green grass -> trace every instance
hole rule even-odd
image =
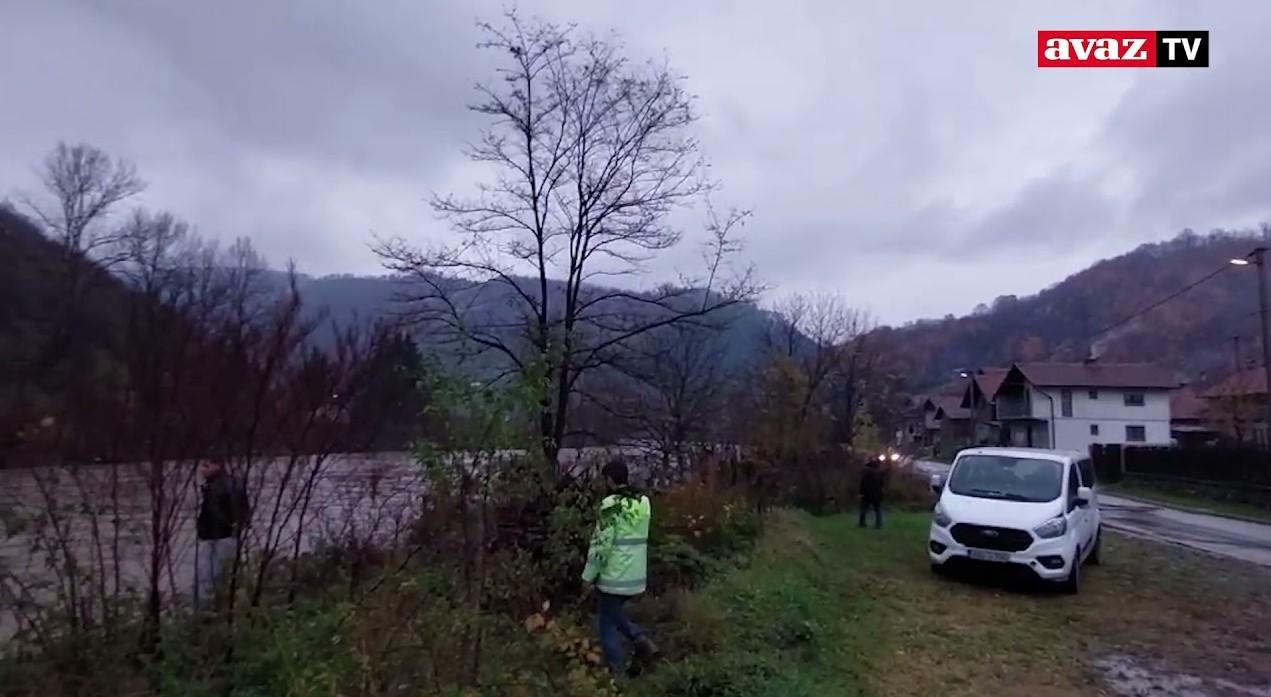
[[[718,643],[717,650],[690,655],[665,665],[636,686],[638,694],[696,697],[742,695],[793,697],[801,695],[864,695],[860,658],[871,649],[858,630],[875,608],[867,597],[844,594],[853,574],[850,556],[826,541],[834,534],[837,522],[819,521],[806,515],[782,512],[773,516],[752,562],[718,580],[688,602],[707,621],[684,628],[689,636],[703,632],[723,635],[706,643]]]
[[[851,516],[817,517],[784,511],[773,516],[753,560],[679,603],[695,609],[672,642],[670,659],[636,684],[636,695],[979,695],[986,694],[1077,695],[1098,693],[1100,678],[1091,661],[1109,653],[1148,657],[1156,664],[1198,675],[1240,675],[1245,685],[1271,680],[1271,643],[1264,630],[1271,622],[1271,575],[1264,569],[1115,536],[1105,542],[1106,565],[1088,570],[1080,597],[990,583],[939,579],[931,576],[923,549],[929,517],[924,513],[892,513],[884,531],[857,529]],[[683,652],[684,635],[708,634],[697,652]]]
[[[816,517],[792,510],[771,513],[755,550],[721,561],[709,584],[694,592],[679,590],[634,602],[633,618],[651,627],[665,654],[662,663],[627,685],[624,695],[699,697],[881,697],[989,695],[1047,697],[1107,694],[1094,661],[1111,655],[1128,656],[1162,671],[1231,680],[1243,685],[1271,685],[1271,570],[1109,534],[1103,549],[1104,565],[1087,569],[1079,597],[993,583],[938,579],[930,573],[924,549],[930,513],[889,510],[885,530],[857,529],[853,516]],[[462,664],[455,640],[471,618],[458,606],[443,602],[447,586],[430,574],[404,577],[348,615],[349,605],[318,596],[239,625],[233,664],[207,660],[226,649],[216,626],[194,628],[170,641],[162,660],[108,691],[48,689],[47,666],[0,660],[0,695],[119,694],[266,695],[446,694]],[[490,616],[482,645],[483,694],[515,697],[600,695],[595,669],[561,653],[592,634],[590,607],[564,610],[557,626],[568,629],[562,641],[531,633],[520,617]]]
[[[1271,509],[1250,504],[1216,500],[1198,493],[1160,489],[1148,483],[1121,483],[1105,486],[1104,490],[1113,495],[1122,494],[1170,506],[1174,506],[1222,515],[1226,515],[1263,521],[1271,523]]]

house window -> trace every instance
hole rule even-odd
[[[1141,392],[1126,392],[1124,395],[1124,405],[1131,407],[1140,407],[1145,405],[1145,395]]]
[[[1137,425],[1126,425],[1126,441],[1131,443],[1136,442],[1146,442],[1146,433],[1145,426]]]
[[[1099,436],[1099,424],[1091,424],[1089,427],[1089,431],[1091,436]]]
[[[1094,389],[1090,389],[1088,392],[1088,398],[1091,400],[1096,400],[1099,398],[1099,394],[1098,390]]]
[[[1061,414],[1065,417],[1073,417],[1073,395],[1071,389],[1065,389],[1061,391]]]

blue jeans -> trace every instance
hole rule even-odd
[[[223,585],[235,559],[237,539],[233,537],[219,539],[197,541],[195,564],[194,602],[196,610],[202,611],[214,609],[216,605],[216,595]]]
[[[605,660],[611,671],[616,673],[621,672],[624,656],[620,637],[625,637],[631,641],[644,634],[644,630],[628,619],[624,606],[629,597],[598,592],[599,638]]]

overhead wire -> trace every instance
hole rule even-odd
[[[1130,315],[1106,326],[1094,333],[1091,339],[1096,339],[1114,329],[1121,327],[1163,305],[1179,297],[1231,268],[1230,263],[1224,263],[1223,265],[1197,280],[1192,282],[1168,295],[1141,308]]]

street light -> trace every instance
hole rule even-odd
[[[1248,266],[1251,262],[1257,267],[1258,281],[1259,311],[1261,323],[1261,341],[1263,357],[1263,366],[1265,386],[1264,393],[1264,407],[1266,411],[1264,416],[1266,445],[1271,445],[1271,343],[1269,343],[1268,314],[1265,259],[1267,248],[1260,245],[1243,258],[1235,258],[1230,260],[1231,264],[1238,266]]]
[[[978,444],[978,411],[976,408],[976,387],[973,378],[973,372],[970,370],[960,370],[958,375],[962,378],[968,380],[968,387],[970,394],[971,428],[970,441],[969,445],[973,447]]]

